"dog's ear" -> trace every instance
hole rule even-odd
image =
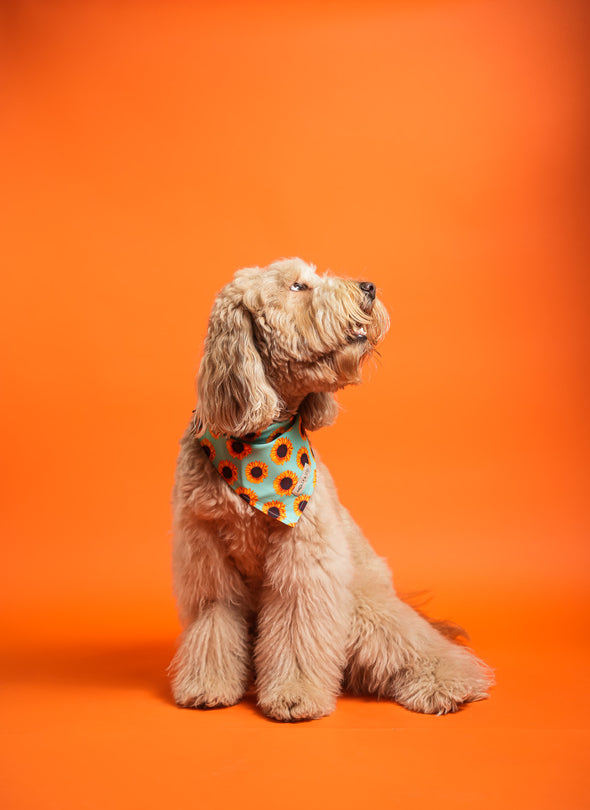
[[[313,431],[323,427],[331,425],[335,420],[339,411],[339,407],[333,395],[327,392],[316,392],[309,394],[304,398],[299,407],[299,414],[301,418],[303,426],[306,430]]]
[[[265,428],[275,420],[279,410],[278,396],[267,380],[261,359],[254,342],[252,322],[249,314],[241,303],[241,299],[228,293],[221,293],[214,304],[210,318],[204,353],[197,380],[198,401],[195,417],[196,432],[202,434],[206,428],[213,433],[242,436]]]

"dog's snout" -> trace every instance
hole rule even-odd
[[[371,282],[365,281],[360,282],[360,287],[362,291],[367,293],[372,300],[374,300],[376,296],[376,285]]]

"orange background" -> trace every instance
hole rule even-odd
[[[586,68],[587,4],[581,0],[414,2],[51,2],[15,0],[2,6],[1,89],[2,216],[3,473],[2,806],[13,809],[294,807],[588,808],[588,650],[587,375],[586,368],[588,288],[582,229],[588,201],[587,110],[582,102]],[[169,498],[178,439],[194,405],[193,381],[213,296],[237,268],[292,255],[377,284],[392,317],[392,329],[362,387],[342,392],[340,421],[315,437],[344,500],[379,552],[390,560],[399,591],[429,590],[428,612],[464,623],[479,654],[496,668],[498,684],[490,700],[447,718],[415,716],[395,705],[342,697],[333,716],[314,723],[282,726],[260,717],[253,702],[209,713],[181,711],[171,703],[164,672],[178,631],[170,583]]]

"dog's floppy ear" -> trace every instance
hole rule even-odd
[[[197,380],[198,402],[195,417],[197,433],[202,434],[206,428],[216,434],[242,436],[265,428],[275,420],[279,410],[278,396],[267,380],[261,359],[254,342],[252,323],[249,313],[242,305],[241,298],[227,290],[221,293],[214,304],[210,318],[204,353]]]
[[[313,431],[323,427],[331,425],[335,420],[339,411],[338,405],[333,395],[327,392],[314,392],[309,394],[304,398],[299,407],[299,414],[301,418],[303,426],[306,430]]]

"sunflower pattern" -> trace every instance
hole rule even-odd
[[[296,474],[288,470],[280,473],[273,481],[273,486],[278,495],[291,495],[298,482],[298,478]]]
[[[238,479],[238,468],[230,461],[220,461],[217,467],[217,471],[224,481],[230,485],[235,484]]]
[[[305,509],[310,499],[310,495],[301,495],[295,499],[293,506],[295,513],[301,515]]]
[[[290,527],[294,527],[302,516],[313,493],[316,480],[316,464],[310,444],[302,427],[300,417],[296,416],[292,420],[273,424],[265,430],[240,436],[214,435],[209,431],[197,439],[218,473],[223,479],[245,503],[261,511],[270,518],[277,520]]]
[[[270,501],[266,503],[261,506],[261,511],[271,517],[285,522],[286,512],[286,508],[284,503],[274,500],[276,501]]]
[[[252,447],[248,444],[238,439],[230,438],[226,443],[227,450],[232,458],[243,459],[252,453]]]
[[[222,460],[218,466],[218,471],[227,483],[231,485],[237,481],[238,475],[238,471],[236,465],[230,461]]]
[[[268,473],[268,466],[266,463],[259,461],[252,461],[245,467],[245,475],[248,481],[254,484],[259,483],[265,479]]]
[[[204,451],[207,456],[211,462],[215,459],[216,454],[215,449],[211,441],[203,437],[200,441]]]
[[[289,439],[283,436],[274,442],[271,452],[271,458],[274,463],[281,465],[290,460],[293,450],[293,444]]]
[[[304,470],[305,466],[310,464],[310,455],[309,450],[305,445],[298,450],[296,459],[299,469]]]
[[[234,490],[245,502],[252,506],[255,506],[258,500],[258,496],[252,489],[245,487],[239,487]]]

